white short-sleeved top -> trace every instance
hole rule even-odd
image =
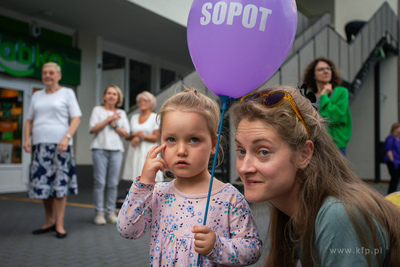
[[[32,137],[32,144],[47,143],[54,143],[58,144],[64,138],[68,131],[71,118],[76,117],[81,117],[82,113],[75,95],[74,91],[69,88],[63,87],[55,92],[49,94],[45,92],[45,89],[37,91],[33,94],[27,116],[27,119],[33,120]],[[72,146],[72,138],[68,144]]]
[[[95,134],[95,136],[90,147],[91,150],[96,149],[100,149],[124,152],[124,145],[121,136],[109,125],[108,125],[102,129],[102,130]],[[90,118],[89,125],[90,130],[98,123],[104,121],[108,117],[113,115],[112,111],[107,110],[101,106],[96,106],[93,110]],[[130,130],[129,123],[125,110],[119,109],[117,111],[121,118],[116,121],[116,125],[121,128],[122,128],[128,132],[128,134]]]

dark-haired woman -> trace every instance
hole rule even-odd
[[[341,86],[342,80],[339,70],[332,60],[323,57],[319,57],[311,62],[306,69],[303,76],[303,82],[307,84],[308,89],[312,91],[316,95],[317,99],[315,106],[319,112],[328,122],[328,131],[334,142],[345,157],[346,153],[346,147],[351,137],[352,129],[352,121],[349,103],[349,93],[347,89]]]

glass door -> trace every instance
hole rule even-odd
[[[5,77],[0,77],[0,193],[19,192],[27,190],[29,175],[29,168],[31,160],[31,154],[25,152],[23,148],[24,140],[24,127],[26,116],[28,110],[31,97],[34,91],[42,88],[42,85],[28,82],[22,79]]]
[[[23,101],[24,91],[22,90],[0,87],[0,164],[22,164],[22,141],[23,119]]]

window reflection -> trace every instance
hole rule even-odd
[[[0,164],[10,164],[14,163],[16,164],[21,163],[22,146],[23,112],[23,91],[5,88],[0,88]]]

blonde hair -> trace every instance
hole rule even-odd
[[[49,62],[45,63],[42,67],[42,71],[44,67],[49,67],[47,66],[55,67],[57,72],[61,73],[61,67],[55,62]]]
[[[152,109],[153,111],[156,105],[156,97],[154,95],[147,91],[144,91],[140,93],[136,96],[136,102],[139,102],[139,98],[140,100],[141,98],[147,101],[149,101],[152,107]]]
[[[388,230],[390,238],[390,266],[400,266],[400,224],[400,211],[391,203],[365,183],[353,172],[345,158],[340,153],[326,130],[326,122],[312,106],[309,100],[302,95],[298,89],[289,87],[266,88],[265,93],[280,90],[290,93],[293,97],[310,130],[311,136],[309,137],[304,127],[294,111],[289,101],[284,101],[279,105],[273,108],[267,108],[263,106],[261,98],[241,104],[237,103],[232,106],[230,110],[236,129],[241,120],[259,121],[276,130],[277,134],[287,142],[292,152],[292,161],[294,155],[299,152],[308,139],[314,143],[314,153],[308,166],[304,169],[298,169],[297,176],[300,186],[298,194],[298,207],[291,218],[271,204],[271,218],[269,231],[271,242],[271,247],[269,260],[270,266],[295,266],[295,245],[293,240],[300,240],[303,253],[303,266],[313,266],[312,243],[314,236],[315,221],[319,210],[328,196],[336,197],[343,205],[363,246],[373,245],[376,249],[378,245],[377,230],[373,221],[373,217],[384,227]],[[365,255],[369,266],[371,266],[371,255]],[[365,224],[359,223],[361,217],[365,220]],[[373,239],[367,238],[369,232]]]
[[[123,104],[123,97],[122,90],[116,85],[110,85],[106,87],[103,93],[102,104],[105,104],[104,96],[106,95],[108,88],[115,88],[117,92],[118,96],[118,100],[116,104],[116,107],[121,107]]]
[[[213,141],[218,134],[219,124],[221,115],[219,106],[214,100],[208,97],[195,88],[190,87],[186,89],[182,92],[178,93],[167,100],[162,106],[158,114],[160,125],[159,131],[160,135],[162,134],[163,122],[165,115],[169,112],[174,111],[191,112],[196,113],[202,116],[205,120],[207,124],[207,128]],[[223,155],[222,149],[220,145],[219,150]]]

